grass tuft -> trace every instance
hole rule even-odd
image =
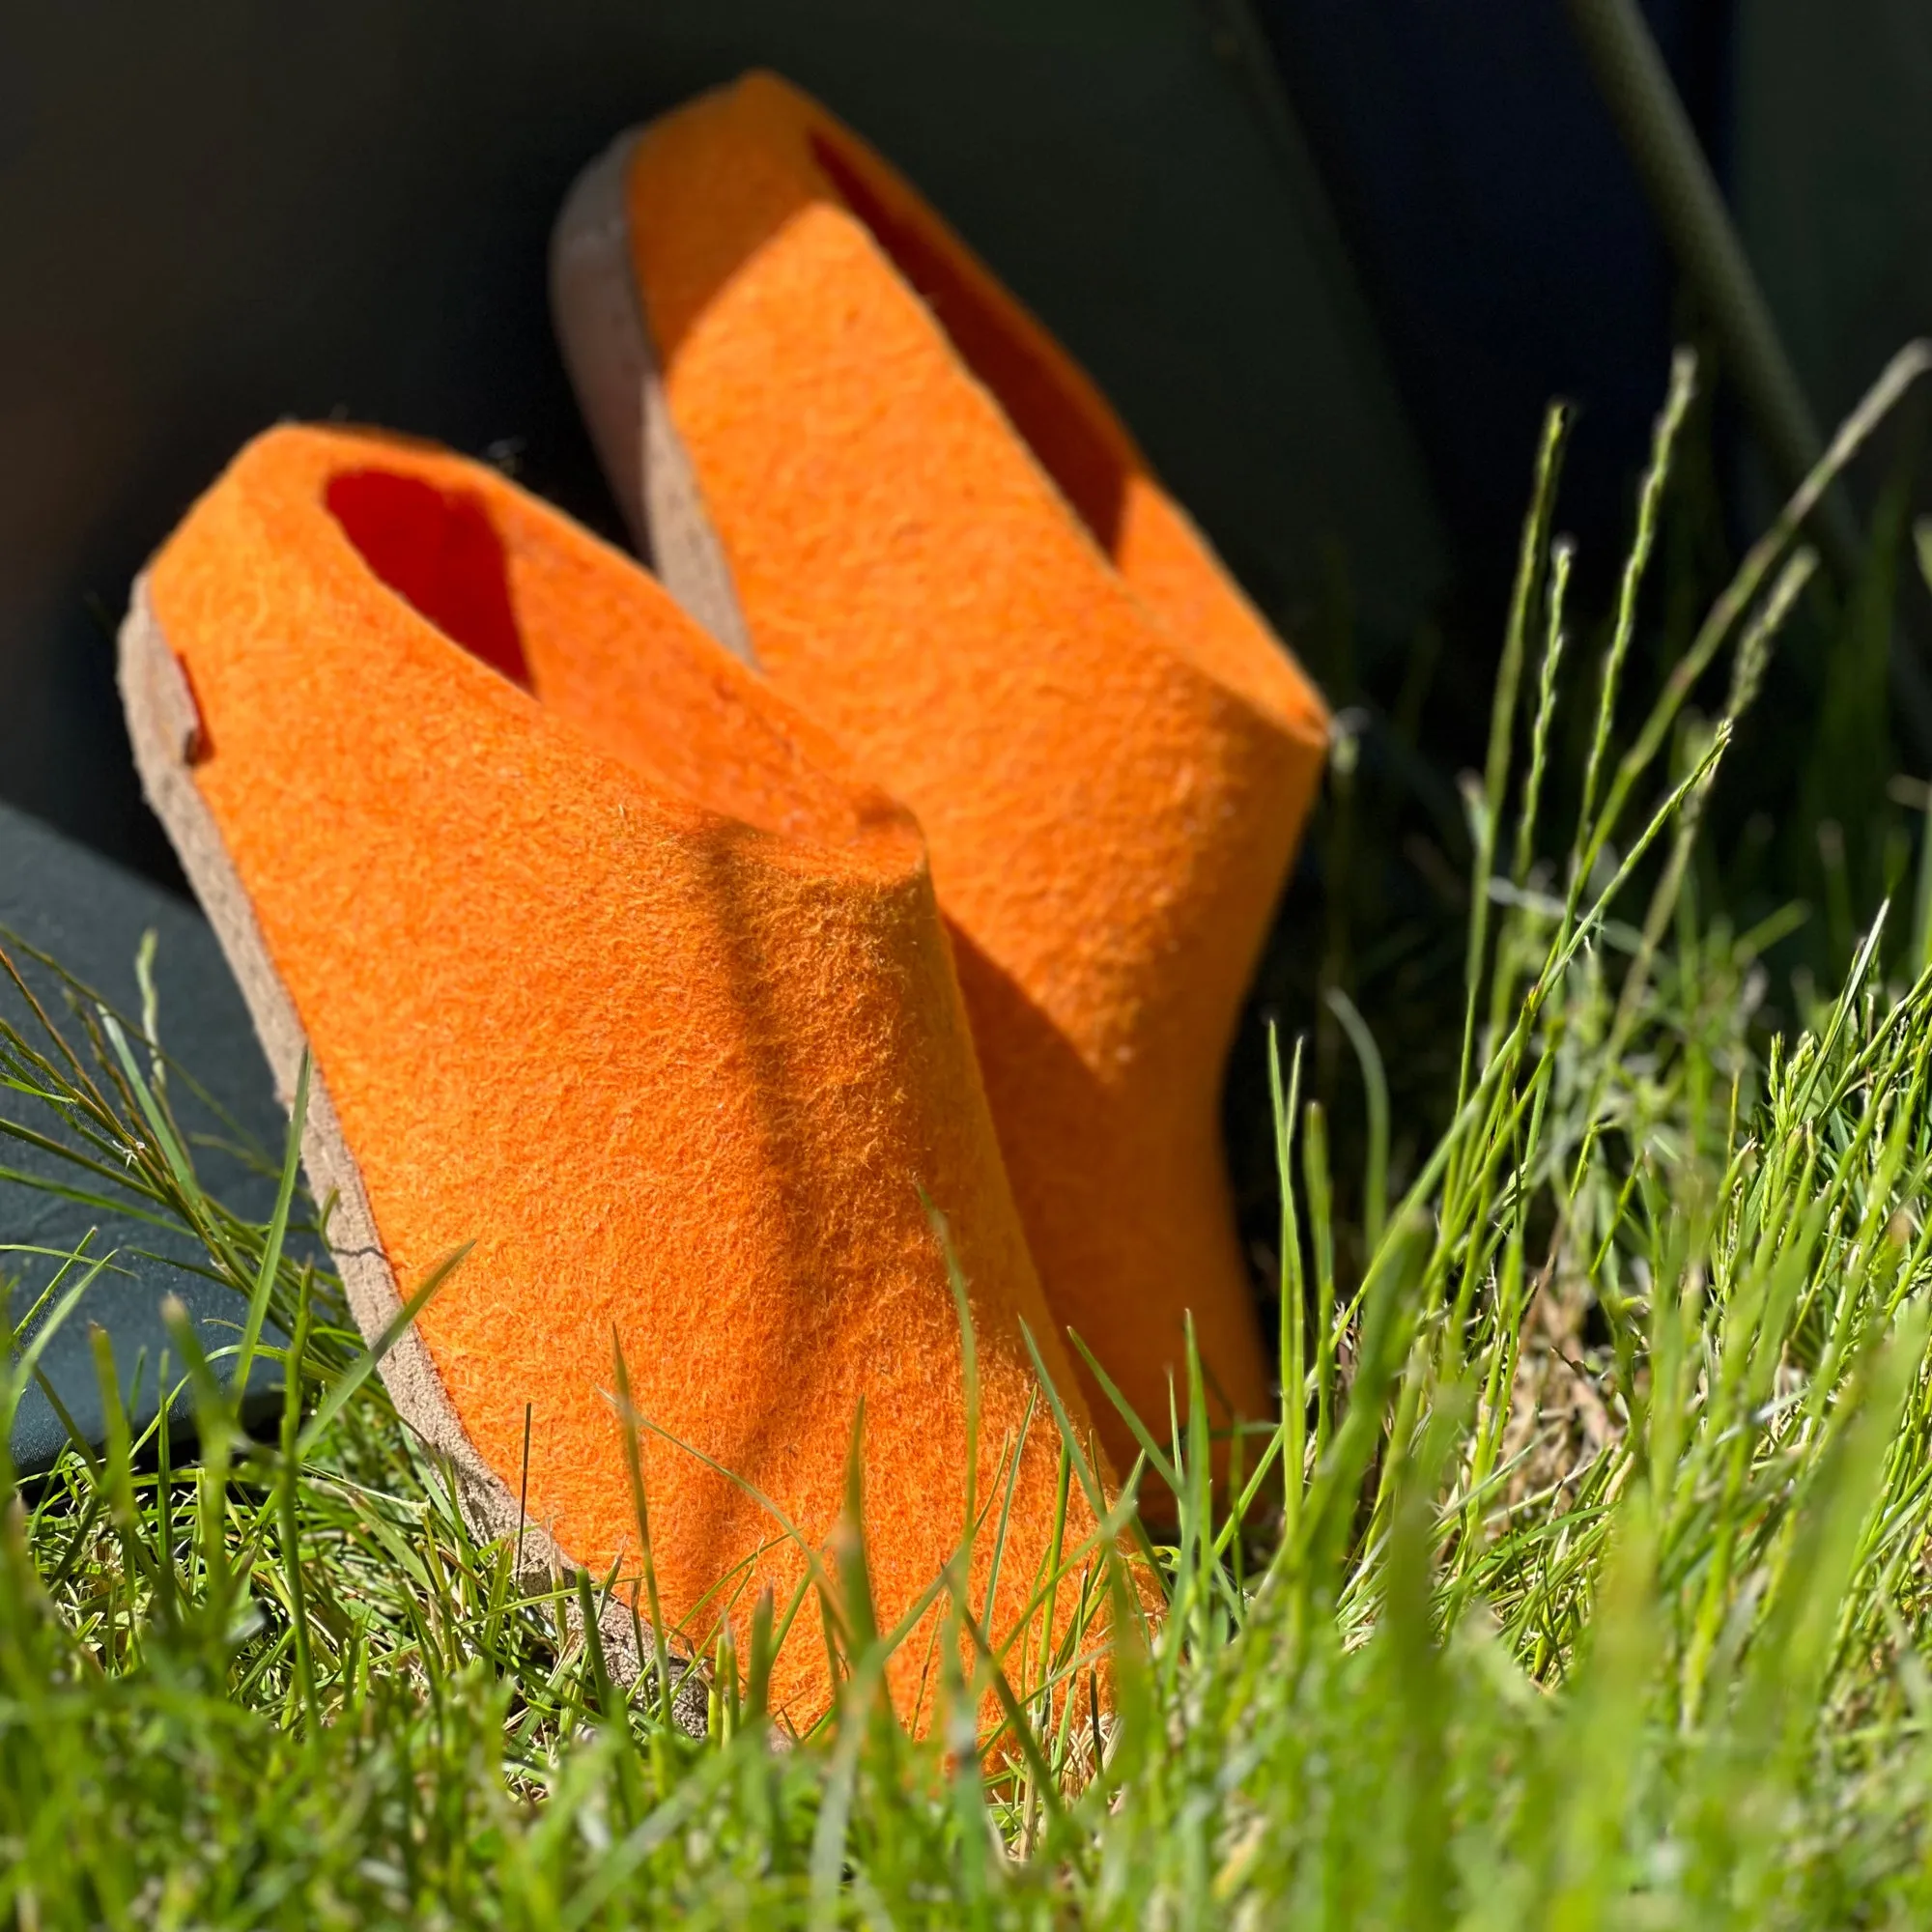
[[[185,1320],[172,1324],[180,1402],[137,1437],[115,1399],[107,1435],[23,1486],[0,1450],[0,1901],[16,1924],[1163,1926],[1922,1925],[1932,1917],[1932,1677],[1925,1665],[1932,1526],[1931,867],[1908,919],[1874,902],[1828,998],[1798,991],[1788,1025],[1766,1028],[1768,961],[1795,916],[1735,922],[1710,874],[1711,802],[1814,569],[1802,522],[1927,357],[1902,356],[1670,664],[1633,648],[1695,371],[1679,359],[1594,689],[1573,689],[1571,547],[1552,536],[1563,416],[1545,437],[1483,779],[1471,789],[1464,1026],[1434,1139],[1401,1138],[1400,1065],[1339,984],[1325,1008],[1354,1051],[1366,1125],[1359,1169],[1344,1168],[1301,1042],[1267,1042],[1283,1414],[1230,1447],[1233,1498],[1213,1492],[1197,1363],[1139,1463],[1179,1506],[1151,1620],[1129,1578],[1130,1497],[1094,1537],[972,1601],[962,1558],[931,1583],[930,1725],[908,1736],[882,1698],[884,1662],[920,1622],[880,1630],[859,1523],[857,1456],[845,1520],[792,1604],[758,1600],[736,1624],[659,1629],[628,1375],[614,1360],[646,1563],[639,1577],[525,1577],[518,1543],[478,1544],[440,1467],[401,1429],[318,1250],[290,1136],[273,1220],[254,1227],[206,1197],[168,1109],[175,1070],[144,1019],[100,1012],[86,996],[0,1038],[0,1084],[61,1110],[72,1193],[192,1230],[236,1295],[236,1342],[209,1356]],[[775,1740],[766,1698],[775,1644],[820,1626],[843,1690],[812,1737]],[[55,1323],[84,1319],[87,1283],[111,1258],[77,1252],[15,1327],[0,1399],[10,1418]],[[279,1364],[287,1394],[273,1428],[249,1428],[231,1390],[251,1354]],[[1060,1431],[1062,1498],[1094,1479],[1053,1389],[1031,1425]],[[644,1606],[628,1685],[611,1644],[637,1586]],[[961,1545],[1004,1509],[1000,1481],[968,1494]],[[1070,1592],[1082,1609],[1058,1649],[1040,1635]],[[122,1370],[97,1336],[103,1390]]]

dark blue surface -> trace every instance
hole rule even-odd
[[[1256,0],[1370,296],[1464,569],[1488,580],[1510,570],[1540,417],[1549,397],[1564,394],[1581,407],[1566,476],[1563,518],[1599,559],[1619,554],[1653,417],[1666,386],[1674,279],[1663,242],[1558,0]],[[1645,13],[1707,145],[1722,162],[1728,0],[1646,0]]]
[[[62,979],[21,951],[17,939],[49,955],[126,1016],[141,1012],[134,962],[145,932],[156,933],[157,1034],[170,1058],[206,1090],[215,1108],[201,1103],[179,1078],[170,1084],[170,1102],[185,1135],[235,1140],[238,1125],[262,1158],[261,1164],[199,1144],[193,1150],[198,1177],[209,1193],[247,1219],[266,1220],[272,1211],[276,1182],[266,1162],[278,1156],[287,1126],[242,999],[209,925],[192,908],[20,814],[0,806],[0,941],[47,1015],[84,1061],[85,1037]],[[15,1179],[0,1179],[0,1278],[12,1281],[15,1319],[29,1309],[60,1264],[18,1247],[72,1250],[94,1230],[87,1253],[113,1256],[50,1342],[40,1364],[83,1433],[99,1441],[103,1412],[89,1336],[90,1323],[100,1323],[112,1336],[121,1382],[137,1432],[157,1412],[157,1361],[167,1341],[158,1307],[169,1293],[185,1302],[209,1350],[231,1344],[245,1309],[239,1292],[195,1270],[205,1258],[189,1235],[63,1198]],[[26,1392],[11,1435],[15,1464],[28,1472],[47,1466],[67,1437],[46,1397],[36,1387]],[[0,1133],[0,1168],[107,1194],[107,1185],[51,1152]],[[78,1139],[58,1109],[10,1086],[0,1086],[0,1117],[72,1147]],[[11,980],[0,983],[0,1019],[44,1053],[45,1032]],[[251,1390],[272,1387],[276,1374],[264,1363],[251,1378]]]

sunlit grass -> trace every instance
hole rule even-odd
[[[632,1622],[635,1677],[620,1653],[638,1578],[526,1576],[513,1545],[478,1545],[440,1470],[399,1426],[329,1275],[304,1261],[292,1153],[277,1219],[248,1226],[203,1196],[137,1023],[77,998],[35,1036],[0,1036],[0,1080],[59,1100],[92,1178],[195,1230],[236,1296],[237,1350],[272,1353],[287,1373],[281,1420],[247,1433],[186,1325],[175,1328],[185,1408],[7,1490],[0,1579],[0,1901],[19,1923],[1151,1925],[1909,1925],[1932,1920],[1932,1680],[1922,1657],[1932,1520],[1930,904],[1875,917],[1837,993],[1769,1040],[1753,1017],[1782,917],[1745,932],[1699,911],[1696,860],[1706,803],[1810,568],[1800,494],[1650,695],[1628,690],[1645,572],[1692,372],[1679,364],[1624,582],[1595,675],[1566,633],[1569,552],[1551,541],[1564,423],[1553,417],[1539,469],[1486,767],[1467,794],[1476,860],[1461,1077],[1447,1126],[1391,1195],[1389,1088],[1371,1031],[1345,996],[1333,1008],[1366,1083],[1363,1172],[1338,1178],[1298,1045],[1283,1041],[1271,1069],[1280,1195],[1282,1418],[1234,1445],[1234,1495],[1213,1492],[1205,1407],[1187,1387],[1142,1461],[1179,1501],[1179,1530],[1153,1554],[1166,1609],[1144,1619],[1128,1569],[1148,1550],[1126,1509],[1018,1593],[1086,1592],[1066,1645],[995,1648],[958,1565],[932,1584],[946,1619],[930,1727],[915,1738],[891,1721],[862,1545],[835,1536],[798,1602],[760,1607],[744,1656],[715,1621],[672,1632]],[[797,1616],[826,1629],[844,1671],[840,1707],[811,1738],[776,1740],[763,1701],[772,1645]],[[1818,488],[1925,363],[1909,351],[1828,458]],[[67,1266],[23,1332],[85,1316],[86,1255]],[[1063,1486],[1093,1481],[1069,1445]]]

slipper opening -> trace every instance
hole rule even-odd
[[[534,688],[513,604],[503,545],[485,504],[473,492],[440,488],[425,479],[377,468],[339,471],[326,484],[325,504],[374,574],[462,648],[527,692]]]
[[[899,807],[854,775],[840,753],[672,607],[636,566],[584,537],[561,537],[541,508],[487,476],[480,483],[367,461],[332,469],[322,482],[322,503],[372,575],[445,638],[631,768],[707,810],[769,834],[892,872],[905,867],[918,839]]]

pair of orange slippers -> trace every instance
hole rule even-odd
[[[473,1520],[550,1558],[636,1580],[641,1551],[614,1381],[621,1348],[639,1429],[656,1585],[674,1647],[690,1652],[729,1620],[742,1656],[756,1593],[787,1601],[838,1522],[860,1428],[864,1520],[879,1627],[906,1618],[959,1548],[1001,1644],[1043,1615],[1035,1585],[1135,1456],[1131,1435],[1065,1338],[1073,1330],[1161,1438],[1191,1316],[1220,1428],[1273,1406],[1218,1146],[1216,1091],[1238,1005],[1318,778],[1326,730],[1320,698],[1152,477],[1096,390],[888,166],[807,98],[754,75],[626,136],[578,183],[554,236],[552,289],[565,359],[653,576],[488,469],[410,440],[353,428],[279,427],[250,444],[194,507],[138,582],[121,642],[123,692],[144,782],[223,942],[284,1089],[313,1052],[305,1158],[359,1323],[374,1338],[450,1250],[475,1244],[384,1363],[400,1410],[453,1463]],[[805,1726],[834,1695],[814,1616],[794,1625],[772,1675],[776,1709]],[[1034,1351],[1098,1472],[1056,1538],[1063,1446]],[[930,1647],[909,1642],[888,1671],[902,1714],[931,1716]],[[972,1524],[957,1266],[972,1315],[980,1394]]]

